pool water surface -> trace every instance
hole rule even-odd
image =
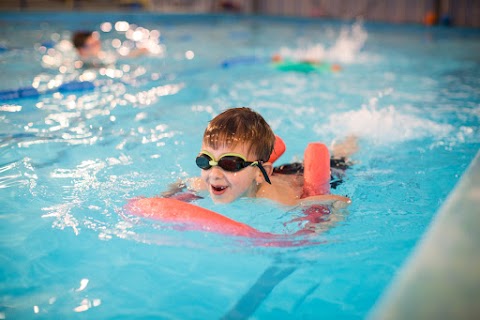
[[[144,14],[42,13],[1,13],[0,88],[3,93],[33,87],[39,94],[34,97],[3,97],[0,104],[0,319],[60,318],[77,319],[316,319],[321,318],[360,319],[365,317],[404,262],[479,149],[480,85],[480,34],[479,30],[339,21],[238,16],[197,16]],[[130,198],[159,196],[172,182],[200,175],[194,160],[200,149],[203,131],[208,121],[228,107],[248,106],[262,114],[288,147],[278,164],[301,161],[306,144],[317,140],[329,145],[351,135],[358,136],[360,150],[351,157],[354,164],[348,171],[344,182],[332,192],[352,198],[349,209],[330,215],[305,246],[263,246],[253,240],[197,231],[180,231],[171,226],[128,215],[124,208]],[[250,225],[262,231],[289,235],[302,226],[290,223],[302,211],[255,199],[243,199],[228,205],[215,205],[207,196],[194,203]],[[152,54],[135,58],[118,58],[114,65],[94,69],[80,68],[69,38],[75,29],[98,30],[105,50],[115,55],[140,43],[152,50]],[[287,72],[276,69],[268,60],[277,51],[294,58],[311,54],[342,67],[339,72]],[[60,90],[61,84],[86,81],[94,87]]]

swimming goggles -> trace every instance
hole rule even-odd
[[[255,161],[251,162],[247,161],[242,155],[234,153],[223,154],[217,161],[212,154],[207,151],[203,150],[199,153],[196,159],[196,163],[198,167],[204,170],[209,170],[213,166],[218,166],[225,171],[230,172],[237,172],[249,166],[257,166],[262,173],[266,181],[271,184],[270,180],[267,174],[260,161]]]

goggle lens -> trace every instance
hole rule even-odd
[[[206,170],[210,169],[211,167],[209,163],[212,159],[208,156],[204,154],[200,154],[196,159],[196,163],[199,168]]]
[[[232,156],[225,156],[218,161],[218,164],[223,170],[232,172],[236,172],[248,166],[244,160],[238,157]]]
[[[218,162],[219,167],[226,171],[233,172],[237,172],[246,167],[252,163],[247,162],[240,157],[232,156],[223,156]],[[205,154],[200,154],[196,159],[196,163],[199,168],[206,170],[210,169],[212,166],[210,165],[211,157]]]

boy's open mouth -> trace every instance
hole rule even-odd
[[[214,194],[219,195],[224,193],[227,188],[226,186],[217,186],[211,185],[211,188]]]

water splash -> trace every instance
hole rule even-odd
[[[328,48],[323,44],[319,43],[302,48],[292,49],[283,46],[280,50],[280,55],[286,58],[299,61],[323,61],[344,63],[347,64],[353,63],[359,60],[359,54],[365,43],[368,37],[368,35],[361,22],[356,22],[350,27],[344,27],[342,28],[338,37],[333,45]]]
[[[368,35],[363,26],[361,22],[357,22],[349,29],[344,27],[341,31],[339,36],[334,45],[326,51],[325,60],[333,62],[350,63],[355,62],[368,37]]]
[[[448,137],[454,130],[454,126],[447,124],[440,124],[413,114],[404,113],[393,105],[389,105],[384,107],[378,105],[378,98],[372,98],[368,104],[362,105],[360,109],[330,115],[326,124],[318,124],[314,126],[314,131],[319,134],[329,133],[336,137],[342,137],[350,135],[354,135],[368,140],[376,144],[384,144],[401,142],[429,137],[435,138],[439,140]]]

